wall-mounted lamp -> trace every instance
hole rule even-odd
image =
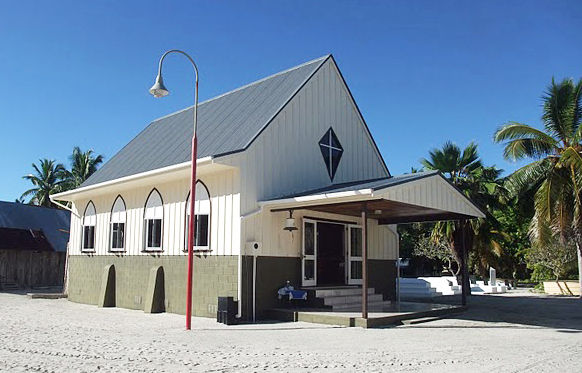
[[[294,231],[298,229],[295,225],[295,220],[292,216],[293,212],[293,210],[289,210],[289,218],[286,219],[286,222],[284,230],[290,231],[290,232]]]

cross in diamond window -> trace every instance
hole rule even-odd
[[[344,150],[332,128],[330,128],[321,139],[319,142],[319,146],[327,168],[329,176],[332,181],[334,177]]]

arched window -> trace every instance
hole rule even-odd
[[[89,201],[87,205],[83,216],[82,227],[82,251],[95,251],[95,234],[96,216],[96,212],[95,207],[92,201]]]
[[[110,251],[124,251],[125,246],[126,207],[123,198],[119,195],[116,199],[112,207],[111,215],[110,220]]]
[[[162,199],[158,191],[154,188],[150,193],[146,202],[144,216],[145,245],[144,250],[160,251],[162,248],[162,233],[163,211],[163,204]]]
[[[202,181],[198,180],[196,184],[195,200],[194,211],[195,215],[194,226],[194,250],[209,250],[210,226],[210,217],[211,207],[210,196],[207,187]],[[187,198],[186,209],[185,243],[186,251],[188,247],[188,226],[190,219],[190,194]]]

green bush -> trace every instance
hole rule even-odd
[[[552,272],[549,268],[545,267],[540,264],[534,264],[529,267],[533,267],[533,271],[531,275],[531,279],[532,281],[542,283],[540,282],[554,280],[555,278]]]

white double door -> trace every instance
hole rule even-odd
[[[318,220],[304,219],[303,224],[302,259],[302,286],[317,286],[317,276],[318,268],[317,263],[319,234],[318,233]],[[346,274],[347,284],[352,285],[357,285],[362,284],[362,227],[358,225],[345,224],[345,247],[336,249],[341,250],[345,253],[346,267]],[[320,270],[324,271],[325,267]]]

